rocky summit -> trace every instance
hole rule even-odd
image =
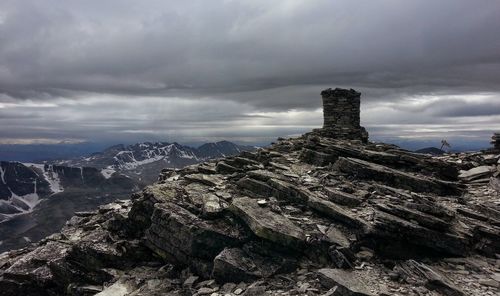
[[[164,170],[156,183],[133,195],[131,199],[102,206],[96,211],[76,213],[62,231],[28,247],[0,255],[0,290],[2,295],[333,295],[498,295],[500,288],[500,212],[498,180],[500,155],[491,152],[450,154],[434,157],[409,152],[392,145],[370,142],[356,118],[343,118],[344,123],[329,118],[325,128],[291,139],[280,139],[270,147],[229,157],[193,165],[180,170]],[[359,99],[356,91],[336,90],[335,95],[347,94]],[[353,133],[342,134],[343,123]],[[352,115],[359,116],[359,109],[354,108]]]

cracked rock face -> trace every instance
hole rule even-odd
[[[27,248],[0,254],[0,289],[2,295],[241,295],[493,295],[499,293],[500,214],[498,193],[494,186],[500,172],[495,166],[500,156],[481,153],[448,155],[433,158],[405,151],[391,145],[366,143],[356,140],[342,140],[311,133],[295,139],[282,139],[268,148],[193,166],[177,171],[164,171],[156,184],[149,186],[129,200],[103,206],[96,211],[76,213],[61,232]]]

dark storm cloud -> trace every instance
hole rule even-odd
[[[228,137],[289,133],[321,122],[319,91],[327,87],[354,87],[362,92],[367,124],[374,126],[388,123],[439,122],[440,117],[495,116],[500,90],[500,6],[498,1],[443,0],[401,1],[396,0],[334,1],[325,0],[251,1],[159,1],[110,0],[106,1],[5,0],[0,3],[0,108],[3,125],[18,129],[18,135],[48,137],[95,139],[114,137],[121,140],[121,134],[138,134],[157,137],[207,134]],[[482,98],[467,100],[463,96],[476,97],[480,93],[490,93],[489,102]],[[382,117],[373,112],[381,108],[393,115]],[[309,114],[283,112],[290,110],[307,110]],[[35,102],[44,102],[55,106],[37,106]],[[412,110],[420,110],[419,116],[411,115]],[[1,136],[13,138],[15,131]],[[38,131],[41,125],[46,132]]]
[[[50,93],[62,90],[138,94],[152,94],[219,95],[226,92],[259,90],[293,85],[342,83],[377,88],[401,88],[424,85],[431,90],[455,85],[498,90],[500,83],[498,64],[500,60],[499,18],[500,8],[497,1],[379,1],[235,1],[149,1],[139,4],[135,1],[88,1],[47,1],[3,1],[0,31],[1,89],[14,96],[37,98],[32,92]],[[474,72],[479,68],[490,68],[491,73],[479,73]],[[245,95],[230,97],[246,99]],[[273,105],[278,97],[268,102]],[[256,101],[265,107],[264,101]]]

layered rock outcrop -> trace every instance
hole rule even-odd
[[[270,147],[188,167],[178,171],[164,170],[156,183],[133,195],[131,200],[103,206],[98,211],[77,213],[61,232],[27,248],[0,255],[0,290],[6,295],[171,295],[490,295],[499,292],[500,215],[498,196],[488,183],[459,178],[459,170],[471,169],[466,161],[459,163],[453,157],[465,159],[467,155],[436,158],[412,153],[390,145],[365,143],[361,141],[320,136],[312,133],[293,139],[281,139]]]

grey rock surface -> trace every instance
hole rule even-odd
[[[3,295],[210,295],[494,295],[499,294],[500,242],[500,197],[489,179],[498,177],[498,170],[487,173],[487,181],[459,179],[457,172],[497,162],[500,156],[485,152],[440,155],[435,157],[414,154],[389,145],[321,135],[311,133],[292,139],[280,139],[270,147],[195,165],[177,171],[163,170],[158,182],[133,195],[131,199],[102,206],[97,210],[77,213],[60,232],[20,250],[0,254],[0,290]]]

